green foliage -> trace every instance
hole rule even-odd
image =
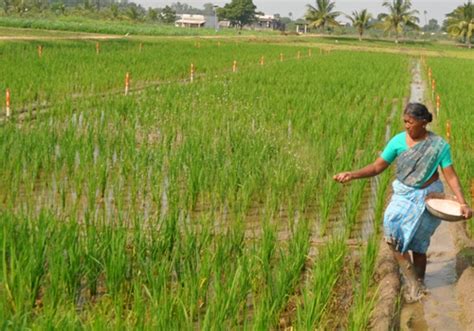
[[[471,0],[463,5],[458,7],[452,12],[446,15],[447,19],[445,23],[447,30],[452,36],[460,38],[467,44],[468,48],[472,48],[472,41],[474,34],[474,5]]]
[[[177,17],[176,14],[176,13],[170,6],[166,6],[161,10],[160,14],[160,18],[164,23],[171,24],[175,22]]]
[[[305,16],[305,19],[310,22],[310,27],[321,28],[324,33],[327,26],[340,26],[336,19],[341,13],[334,10],[335,2],[328,0],[316,0],[316,7],[308,4],[307,7],[307,12]]]
[[[359,12],[357,11],[353,11],[352,16],[347,16],[350,20],[355,28],[357,28],[359,35],[359,40],[362,40],[362,36],[365,30],[369,29],[373,26],[369,23],[372,18],[372,14],[368,13],[367,9],[363,9],[363,10]]]
[[[378,16],[379,19],[382,20],[381,26],[386,32],[391,31],[395,31],[395,43],[398,43],[399,39],[399,35],[403,32],[405,28],[419,29],[419,26],[416,24],[420,21],[417,16],[418,12],[417,10],[411,10],[412,5],[410,0],[393,0],[392,2],[384,1],[383,6],[388,8],[389,13],[383,13]]]
[[[250,24],[255,21],[256,10],[256,6],[254,5],[252,0],[233,0],[229,3],[225,4],[223,8],[218,8],[217,13],[220,20],[224,19],[230,21],[232,25],[240,27],[241,30],[244,25]]]

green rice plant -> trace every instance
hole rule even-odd
[[[2,277],[0,281],[0,314],[13,327],[111,329],[201,329],[242,328],[265,329],[278,327],[278,319],[288,306],[289,297],[297,296],[309,249],[310,227],[319,226],[331,243],[319,252],[297,309],[297,326],[306,329],[325,324],[327,309],[347,251],[342,239],[337,238],[328,216],[337,201],[341,201],[348,214],[342,216],[341,235],[349,236],[362,198],[364,182],[347,189],[334,184],[331,176],[344,168],[356,167],[374,158],[383,146],[383,136],[394,98],[401,100],[408,84],[406,56],[340,52],[279,62],[279,52],[295,52],[295,47],[223,41],[220,49],[214,41],[202,41],[199,49],[190,40],[145,41],[142,54],[137,55],[137,42],[111,41],[104,44],[100,55],[95,54],[92,42],[51,42],[45,45],[43,59],[36,58],[34,42],[1,43],[0,47],[8,59],[0,64],[2,72],[20,72],[25,79],[13,79],[18,88],[27,92],[29,80],[44,87],[38,97],[30,91],[17,97],[25,104],[49,99],[52,107],[21,119],[15,116],[0,125],[0,206],[6,215],[2,225]],[[122,95],[123,72],[131,65],[141,87],[152,86],[127,96]],[[187,77],[191,58],[204,73],[191,84],[180,82]],[[22,68],[14,67],[13,54],[23,49]],[[239,73],[231,73],[228,65],[239,54]],[[263,67],[255,62],[263,54],[268,60]],[[282,231],[287,231],[289,239],[281,239]],[[43,216],[44,229],[36,225]],[[150,72],[152,66],[164,76]],[[55,79],[44,80],[45,72]],[[21,267],[28,271],[11,273]],[[162,78],[170,82],[154,84]]]
[[[348,330],[360,330],[368,328],[369,323],[372,310],[374,309],[376,296],[372,288],[374,270],[377,253],[377,246],[379,241],[377,235],[373,235],[369,239],[365,248],[365,250],[361,248],[361,253],[362,257],[360,266],[361,270],[357,282],[354,278],[354,289],[353,293],[354,297],[353,302],[349,315]]]
[[[267,265],[271,265],[268,260],[266,265],[263,260],[266,276],[266,280],[262,288],[257,289],[263,293],[254,293],[255,298],[260,294],[262,298],[256,301],[254,305],[254,312],[253,329],[266,329],[274,327],[277,325],[279,315],[286,305],[290,296],[294,293],[296,286],[300,279],[305,262],[309,247],[309,232],[308,223],[300,220],[296,227],[293,237],[289,240],[287,251],[280,250],[279,256],[276,256],[277,261],[273,265],[273,270],[269,271]]]
[[[437,122],[437,130],[439,134],[446,137],[446,122],[451,122],[452,134],[450,142],[454,166],[460,179],[466,198],[472,200],[472,196],[471,188],[474,170],[474,164],[472,144],[474,137],[474,133],[472,121],[474,116],[469,109],[472,103],[472,93],[470,85],[474,71],[472,68],[472,61],[459,59],[435,58],[429,58],[426,63],[432,70],[433,79],[436,79],[436,87],[435,96],[440,95],[441,101],[441,105]],[[469,231],[472,237],[474,234],[474,228],[472,219],[468,224]],[[435,99],[432,105],[436,104]],[[436,113],[436,108],[432,110]]]
[[[301,302],[298,304],[296,313],[297,321],[296,319],[297,328],[306,329],[312,329],[319,328],[324,326],[324,317],[327,311],[328,304],[341,271],[344,265],[345,256],[347,251],[347,247],[343,239],[335,239],[329,243],[318,252],[317,260],[315,262],[308,280],[303,290]]]

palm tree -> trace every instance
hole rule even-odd
[[[350,21],[351,19],[352,25],[356,28],[357,28],[359,35],[359,41],[362,41],[362,38],[364,31],[372,27],[373,26],[369,24],[370,19],[372,18],[372,14],[368,13],[367,9],[363,9],[361,12],[355,11],[352,12],[352,16],[346,15],[346,16]]]
[[[310,22],[310,27],[321,28],[324,32],[327,26],[339,26],[339,24],[336,20],[336,17],[342,13],[332,10],[334,10],[335,3],[330,0],[316,0],[316,8],[308,4],[307,6],[308,10],[305,16],[305,19]]]
[[[474,34],[474,5],[470,0],[463,5],[458,7],[451,13],[447,14],[447,29],[450,34],[456,37],[462,37],[467,44],[468,48],[472,47],[471,43],[471,39]]]
[[[411,27],[409,28],[419,29],[419,26],[417,24],[419,21],[418,17],[414,16],[419,12],[416,10],[411,10],[412,5],[410,0],[393,0],[392,2],[386,1],[383,2],[383,6],[389,8],[389,13],[383,13],[379,15],[379,19],[383,20],[382,25],[385,31],[386,32],[391,30],[395,30],[395,43],[398,43],[399,35],[405,27]]]

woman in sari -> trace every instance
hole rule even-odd
[[[397,159],[396,179],[393,183],[393,195],[384,215],[384,231],[385,239],[392,249],[404,275],[408,289],[405,298],[408,302],[420,299],[423,294],[422,286],[425,275],[427,259],[426,254],[432,235],[441,222],[439,219],[429,214],[425,207],[425,198],[430,192],[443,192],[443,185],[439,178],[438,168],[440,168],[448,184],[461,206],[461,212],[465,219],[472,217],[472,211],[465,200],[458,177],[452,164],[450,146],[444,139],[426,129],[427,124],[432,121],[432,115],[423,104],[416,103],[409,103],[405,109],[403,119],[405,127],[405,131],[398,134],[390,140],[381,155],[374,163],[355,171],[339,173],[333,177],[337,182],[344,183],[356,179],[376,176],[385,170],[393,161]]]

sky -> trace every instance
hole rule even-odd
[[[283,16],[287,16],[291,11],[294,19],[303,17],[306,11],[306,5],[310,4],[314,6],[316,1],[300,0],[287,1],[277,0],[252,0],[257,7],[257,10],[269,15],[277,13]],[[462,5],[466,0],[412,0],[413,8],[420,12],[420,24],[424,26],[425,22],[424,11],[428,11],[426,17],[428,21],[432,18],[437,19],[440,25],[445,18],[445,15],[458,6]],[[380,13],[386,11],[382,6],[383,0],[370,1],[364,0],[335,0],[336,4],[336,10],[350,15],[353,10],[360,10],[366,8],[375,16]],[[194,7],[201,8],[204,3],[213,3],[217,5],[222,6],[232,0],[203,0],[180,0],[181,3],[186,3]],[[145,7],[163,7],[179,0],[132,0],[140,4]],[[345,21],[343,18],[341,21]]]

